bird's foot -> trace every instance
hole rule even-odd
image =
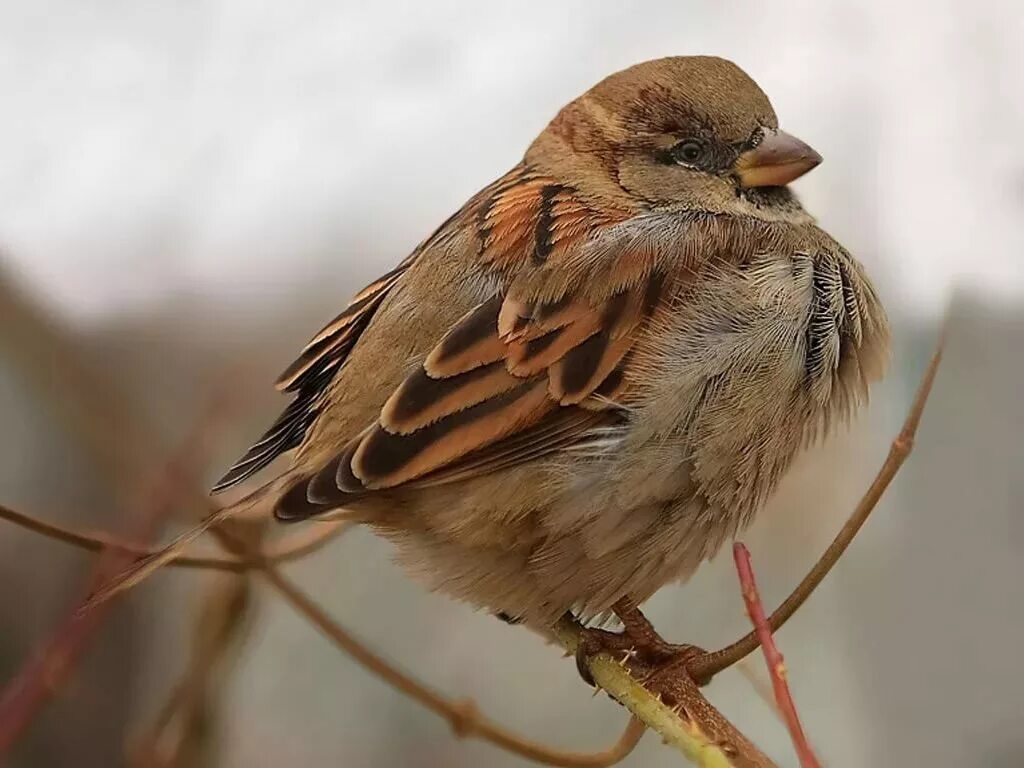
[[[684,675],[693,680],[688,670],[692,661],[707,654],[705,650],[694,645],[670,643],[660,636],[651,624],[635,606],[617,605],[613,610],[622,622],[623,628],[619,633],[597,628],[587,628],[583,630],[582,640],[576,651],[576,664],[581,677],[590,685],[595,685],[589,666],[590,658],[600,653],[606,653],[617,658],[650,688],[656,690],[672,678]],[[705,685],[709,680],[695,681],[699,685]]]

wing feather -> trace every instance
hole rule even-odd
[[[341,506],[369,493],[401,487],[420,487],[455,482],[517,465],[597,438],[607,445],[609,428],[623,423],[627,413],[614,402],[628,382],[628,354],[644,330],[661,294],[665,272],[648,255],[612,252],[601,257],[624,263],[595,264],[588,275],[577,252],[609,222],[586,208],[568,187],[520,168],[518,181],[499,183],[475,214],[481,259],[504,287],[469,311],[441,337],[422,362],[385,401],[377,421],[353,439],[311,477],[303,503],[277,510],[280,517],[305,517],[310,510]]]
[[[283,499],[276,512],[281,519],[297,519],[344,505],[370,494],[401,487],[416,488],[452,483],[505,469],[575,446],[611,445],[610,436],[625,423],[629,412],[615,401],[628,389],[630,351],[644,332],[662,294],[665,270],[647,249],[602,248],[588,260],[581,251],[607,228],[624,219],[595,214],[576,196],[574,190],[521,166],[477,198],[476,207],[457,220],[476,229],[479,261],[496,280],[497,292],[471,309],[438,340],[419,366],[387,397],[376,420],[309,476],[304,497],[297,493]],[[344,336],[353,321],[343,314],[308,347],[308,354],[320,354],[314,345]],[[372,290],[357,301],[370,302],[375,294]]]

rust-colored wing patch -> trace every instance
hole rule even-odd
[[[525,265],[540,265],[550,260],[557,260],[569,248],[576,244],[603,220],[576,198],[571,188],[554,182],[547,177],[530,174],[527,169],[520,169],[518,173],[511,174],[507,182],[496,187],[493,195],[484,201],[478,216],[482,261],[500,271],[515,270]]]

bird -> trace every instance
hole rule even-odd
[[[884,309],[862,265],[814,220],[788,185],[822,162],[812,147],[782,130],[768,97],[748,74],[728,60],[710,56],[676,56],[647,61],[610,75],[561,109],[513,168],[477,193],[393,269],[357,293],[342,312],[313,337],[276,385],[293,398],[283,414],[212,489],[217,494],[247,480],[283,454],[292,453],[290,466],[252,495],[281,522],[342,518],[364,524],[393,544],[399,563],[428,588],[510,620],[544,630],[569,613],[610,638],[600,627],[618,619],[632,648],[640,641],[659,652],[638,607],[665,584],[683,581],[754,520],[795,457],[861,408],[888,363],[889,329]]]

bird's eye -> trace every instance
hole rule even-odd
[[[677,163],[688,165],[694,165],[703,159],[705,152],[705,145],[702,141],[695,139],[687,139],[675,145],[672,149],[672,153],[673,157]]]

